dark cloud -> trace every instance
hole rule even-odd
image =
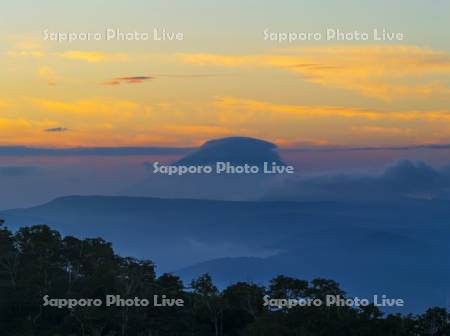
[[[111,80],[102,83],[105,85],[111,85],[130,84],[139,84],[144,82],[145,81],[149,80],[154,79],[154,77],[148,76],[133,76],[129,77],[120,77],[114,78]]]
[[[101,84],[111,86],[123,84],[139,84],[144,82],[150,80],[160,77],[178,79],[184,79],[205,78],[216,77],[218,74],[158,74],[154,76],[142,76],[120,77],[114,78],[110,80],[104,82]]]
[[[450,149],[450,144],[427,144],[423,145],[399,146],[372,147],[355,147],[333,146],[317,146],[286,148],[281,149],[282,151],[287,152],[348,152],[371,151],[402,151],[426,149],[436,150],[443,149]]]
[[[305,200],[369,200],[373,199],[379,200],[398,199],[407,197],[432,199],[443,197],[447,198],[450,191],[450,167],[436,169],[421,161],[401,160],[393,165],[386,167],[382,173],[377,175],[361,174],[346,174],[322,175],[311,177],[303,177],[295,179],[286,179],[273,185],[265,197],[267,199],[307,201]]]
[[[82,148],[67,148],[63,149],[51,148],[41,148],[17,146],[0,146],[0,156],[25,156],[29,155],[60,156],[96,155],[113,156],[142,155],[182,155],[190,152],[193,148],[157,147],[104,147]]]
[[[65,132],[69,131],[69,129],[64,127],[57,127],[53,128],[49,128],[44,130],[46,132]]]

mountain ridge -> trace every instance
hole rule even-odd
[[[50,202],[30,208],[0,211],[0,218],[5,219],[8,227],[13,229],[36,224],[46,224],[66,235],[82,237],[101,237],[111,242],[121,254],[152,260],[160,267],[158,272],[175,272],[187,282],[204,272],[211,272],[218,284],[224,285],[238,279],[264,282],[279,274],[308,278],[320,276],[337,280],[351,293],[364,295],[385,289],[388,294],[403,293],[417,309],[442,303],[442,293],[450,293],[449,261],[442,257],[450,254],[448,243],[450,209],[446,201],[406,200],[396,203],[309,202],[204,200],[117,196],[90,196],[74,195],[54,199]],[[417,288],[426,294],[417,296]],[[404,289],[406,281],[410,289]]]

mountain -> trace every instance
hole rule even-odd
[[[261,172],[265,163],[270,164],[274,163],[280,166],[285,166],[278,153],[276,145],[263,140],[247,137],[228,137],[208,141],[198,148],[187,154],[181,159],[169,164],[173,166],[213,166],[213,171],[209,174],[199,173],[180,175],[168,175],[154,172],[153,166],[154,162],[146,162],[145,164],[149,171],[149,176],[144,180],[122,191],[118,195],[147,197],[182,198],[199,199],[234,200],[256,200],[264,196],[269,185],[277,176],[260,173],[255,174],[215,173],[216,162],[224,162],[234,166],[242,166],[246,165],[257,166]]]
[[[65,234],[83,237],[101,237],[112,242],[119,254],[151,259],[157,263],[159,272],[174,271],[187,281],[204,272],[211,272],[216,282],[223,286],[233,281],[241,280],[264,282],[280,273],[307,279],[324,277],[336,280],[352,295],[386,294],[403,298],[407,301],[406,311],[415,311],[433,305],[445,305],[450,292],[449,229],[450,208],[447,201],[405,200],[396,203],[282,202],[254,202],[91,196],[62,197],[38,207],[11,210],[0,213],[10,228],[15,229],[24,225],[47,224]]]
[[[254,138],[246,137],[229,137],[227,138],[218,139],[208,141],[199,148],[181,159],[175,162],[176,165],[210,165],[219,162],[229,162],[235,165],[241,165],[245,164],[261,166],[266,162],[274,162],[278,164],[284,164],[276,151],[276,145],[266,141]]]

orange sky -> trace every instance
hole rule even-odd
[[[67,44],[43,40],[42,21],[20,32],[5,32],[0,35],[0,145],[64,146],[188,146],[200,144],[207,139],[235,135],[260,137],[287,146],[304,143],[351,145],[395,145],[450,142],[450,53],[439,47],[406,41],[402,43],[327,43],[286,45],[258,42],[245,44],[245,39],[238,40],[237,45],[220,47],[211,32],[199,29],[181,42],[125,42],[109,44],[95,41]],[[225,29],[217,29],[222,39],[228,33]]]

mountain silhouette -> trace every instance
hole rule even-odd
[[[208,141],[199,148],[193,152],[188,154],[184,157],[173,164],[178,165],[210,165],[219,162],[229,162],[235,165],[240,165],[245,164],[261,166],[266,162],[270,163],[274,162],[280,165],[284,165],[276,150],[277,148],[275,144],[259,139],[248,137],[228,137],[225,138]]]
[[[278,153],[276,145],[263,140],[247,137],[228,137],[209,141],[179,160],[169,164],[173,166],[210,166],[214,168],[211,174],[196,174],[174,175],[169,176],[164,174],[154,173],[153,162],[146,162],[145,165],[149,172],[149,176],[145,179],[122,191],[119,195],[145,197],[182,198],[199,199],[234,200],[238,201],[247,200],[256,200],[264,196],[267,188],[272,180],[279,177],[274,174],[263,174],[264,163],[270,164],[274,163],[280,166],[285,166]],[[234,166],[244,166],[245,164],[259,167],[259,173],[253,174],[236,174],[216,173],[215,168],[216,162],[228,162]]]
[[[450,253],[448,242],[450,209],[447,201],[407,200],[395,203],[331,202],[254,202],[91,196],[62,197],[38,207],[1,212],[0,216],[11,229],[26,225],[47,224],[64,234],[82,237],[101,237],[111,242],[120,254],[152,259],[162,267],[159,272],[174,271],[187,281],[205,272],[211,273],[218,284],[224,286],[232,282],[241,280],[263,283],[279,274],[283,274],[310,279],[317,277],[336,279],[349,294],[359,296],[385,294],[406,299],[406,311],[418,311],[428,306],[446,304],[446,297],[450,292],[450,262],[447,257]]]

